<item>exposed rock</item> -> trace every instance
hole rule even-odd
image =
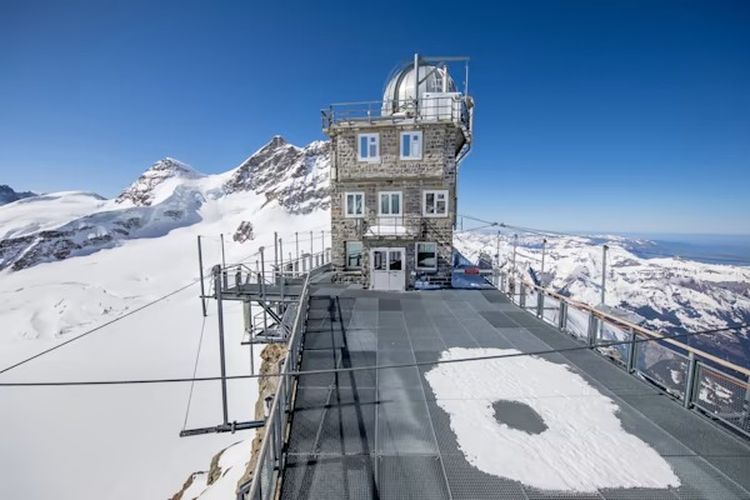
[[[45,230],[25,236],[0,240],[0,270],[9,267],[15,271],[27,268],[40,263],[65,259],[72,256],[88,254],[99,250],[116,246],[120,240],[141,237],[157,237],[165,234],[174,228],[192,224],[201,220],[198,211],[204,200],[200,194],[178,187],[169,198],[153,207],[128,207],[118,210],[99,212],[76,219],[52,230]]]
[[[288,347],[284,344],[268,344],[260,353],[262,361],[259,371],[260,375],[279,374],[279,363],[286,355]],[[197,474],[208,474],[206,485],[210,485],[220,479],[224,473],[220,466],[220,458],[228,447],[215,454],[207,472],[199,471],[192,474],[185,482],[182,487],[170,500],[189,500],[182,498],[185,491],[189,488]],[[258,377],[259,391],[254,410],[254,419],[259,420],[265,419],[265,399],[274,395],[278,386],[279,377]],[[252,478],[252,474],[256,466],[259,452],[265,435],[265,427],[257,428],[251,447],[251,454],[244,473],[237,484],[237,492],[241,485],[246,483]]]
[[[330,204],[330,187],[329,182],[330,160],[330,143],[326,141],[316,141],[303,148],[289,144],[280,136],[275,136],[272,140],[247,159],[237,168],[232,176],[224,185],[224,190],[228,193],[240,191],[251,191],[266,196],[267,203],[275,200],[282,206],[292,213],[308,213],[319,208],[327,209]]]
[[[261,353],[262,362],[260,369],[260,374],[264,375],[275,374],[279,373],[279,362],[287,355],[287,348],[286,344],[268,344]],[[258,398],[255,405],[255,419],[261,419],[265,418],[266,405],[265,401],[266,397],[272,397],[275,393],[277,389],[279,381],[279,377],[262,377],[258,379],[259,381],[259,387]],[[252,453],[245,472],[238,482],[238,490],[240,485],[244,484],[251,480],[256,466],[259,454],[265,435],[265,428],[257,428],[256,435],[252,443]]]
[[[238,227],[233,236],[233,240],[240,243],[243,243],[249,240],[253,240],[255,237],[253,224],[249,221],[242,221]]]
[[[6,185],[0,185],[0,205],[11,203],[20,199],[36,196],[36,193],[30,192],[31,191],[23,192],[17,192],[13,190],[10,186]]]
[[[188,165],[177,160],[167,157],[155,163],[117,197],[115,201],[118,203],[123,203],[129,201],[136,206],[150,206],[154,200],[156,193],[158,187],[168,180],[177,177],[185,179],[195,179],[203,176]]]

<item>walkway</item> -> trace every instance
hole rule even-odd
[[[691,412],[685,410],[649,385],[625,374],[623,370],[594,352],[583,350],[544,357],[551,362],[567,364],[617,404],[623,428],[647,443],[669,463],[683,485],[675,489],[604,489],[589,495],[535,489],[512,480],[484,473],[470,464],[459,449],[446,412],[440,408],[424,375],[432,366],[301,376],[292,417],[287,462],[282,482],[281,498],[422,498],[426,499],[553,498],[670,498],[750,498],[750,446]],[[524,352],[580,345],[576,341],[517,308],[497,291],[448,290],[396,293],[324,287],[312,295],[301,370],[436,361],[442,352],[451,347],[515,348]]]

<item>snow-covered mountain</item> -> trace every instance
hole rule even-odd
[[[329,207],[329,142],[316,141],[303,148],[289,144],[281,136],[276,136],[236,168],[217,175],[204,175],[178,160],[165,158],[155,163],[113,200],[106,200],[93,194],[78,192],[63,192],[28,198],[6,206],[0,214],[0,270],[9,267],[15,271],[46,262],[84,255],[120,245],[124,240],[159,237],[176,228],[192,225],[200,221],[200,210],[207,200],[214,200],[240,193],[252,193],[263,196],[266,203],[275,202],[290,213],[303,214]]]
[[[678,333],[683,330],[694,331],[750,322],[750,266],[711,264],[670,257],[641,258],[632,251],[633,241],[622,237],[547,236],[544,273],[541,273],[542,236],[519,235],[516,261],[518,269],[538,281],[563,294],[592,305],[600,303],[602,268],[602,243],[606,242],[609,248],[607,259],[606,303],[637,314],[645,318],[648,327],[669,333]],[[513,245],[511,236],[503,233],[498,240],[495,234],[467,231],[456,235],[455,242],[458,249],[470,259],[477,259],[480,253],[495,255],[499,241],[500,263],[511,268]],[[704,337],[698,336],[689,339],[692,344],[745,364],[750,363],[750,341],[745,337],[732,333]]]
[[[224,185],[225,192],[250,191],[264,194],[269,202],[274,200],[293,213],[308,213],[317,209],[327,209],[329,205],[330,143],[326,141],[316,141],[303,148],[289,144],[280,136],[275,136],[271,141],[247,159],[234,172]]]
[[[25,198],[35,196],[35,193],[29,191],[25,192],[17,192],[7,185],[0,185],[0,206]]]
[[[170,157],[155,163],[113,200],[83,191],[53,193],[17,200],[0,208],[0,369],[148,303],[192,281],[191,287],[92,335],[0,376],[1,381],[190,377],[196,364],[198,377],[218,374],[218,347],[215,312],[211,308],[204,324],[198,299],[196,237],[202,234],[205,269],[220,261],[219,234],[225,233],[227,262],[252,261],[260,246],[273,246],[273,231],[287,238],[329,228],[327,143],[317,142],[300,149],[276,137],[240,165],[217,175],[206,175]],[[191,495],[207,499],[221,491],[233,491],[238,476],[226,472],[233,466],[240,475],[248,458],[250,432],[179,439],[178,433],[185,423],[188,385],[166,385],[69,388],[2,388],[0,398],[0,420],[0,498],[116,499],[166,498],[175,493],[191,474],[210,469],[228,482],[192,481]],[[241,308],[229,303],[224,307],[229,375],[249,373],[248,351],[240,347],[243,325]],[[222,418],[217,384],[195,384],[187,426],[215,425]],[[248,419],[256,400],[257,382],[248,380],[229,383],[231,419]],[[210,458],[228,447],[219,460],[214,467]]]

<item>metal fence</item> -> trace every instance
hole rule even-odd
[[[304,280],[303,290],[299,300],[291,334],[288,344],[288,351],[280,366],[277,390],[270,405],[265,422],[265,433],[251,481],[241,486],[237,498],[241,500],[269,500],[275,497],[281,473],[285,464],[285,455],[284,451],[288,429],[289,417],[293,402],[294,379],[288,373],[297,371],[299,366],[304,326],[307,320],[310,291],[310,273]]]
[[[366,101],[333,104],[321,111],[323,128],[326,129],[337,123],[349,123],[387,121],[400,121],[406,119],[412,119],[416,121],[445,122],[458,123],[470,129],[470,114],[465,95],[455,93],[421,97],[418,102],[413,99],[404,100]]]
[[[746,437],[750,437],[750,369],[736,364],[672,338],[663,339],[665,335],[651,330],[529,282],[518,276],[496,269],[492,279],[494,285],[520,307],[575,338],[610,359],[630,373],[656,386],[689,408],[723,424]],[[606,345],[611,342],[626,342],[618,345]]]

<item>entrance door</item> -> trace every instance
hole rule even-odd
[[[371,251],[371,288],[377,290],[390,290],[403,291],[405,287],[405,249],[401,248],[376,248]]]

